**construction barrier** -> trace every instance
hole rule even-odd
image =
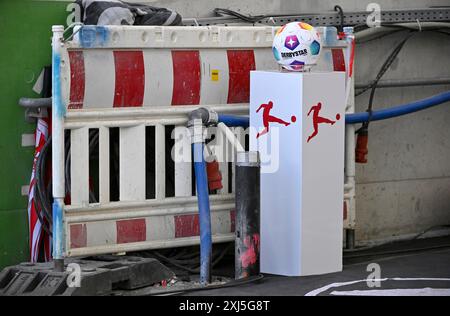
[[[64,172],[70,188],[63,211],[64,256],[74,256],[135,251],[193,245],[199,244],[199,227],[197,203],[193,182],[192,163],[178,159],[180,154],[190,157],[190,139],[185,128],[188,113],[200,106],[211,108],[220,113],[248,115],[250,70],[279,70],[271,50],[275,27],[140,27],[118,26],[103,27],[83,26],[68,40],[64,40],[61,45],[60,83],[62,99],[66,109],[62,124],[66,133],[70,134],[70,157],[61,157],[61,150],[57,151],[56,158],[64,160]],[[223,188],[211,197],[213,242],[234,241],[235,217],[234,190],[234,163],[229,158],[233,155],[223,136],[218,132],[210,145],[219,162]],[[323,56],[316,70],[346,71],[347,42],[336,40],[334,28],[319,28],[325,40]],[[95,148],[99,160],[93,167],[93,137],[98,137]],[[234,129],[241,141],[245,143],[245,132],[241,129]],[[93,203],[92,190],[98,195]],[[111,166],[117,160],[118,166]]]

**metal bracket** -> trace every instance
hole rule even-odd
[[[381,22],[387,24],[392,23],[419,22],[439,22],[450,21],[450,7],[444,7],[442,8],[412,9],[410,10],[389,10],[381,12]],[[283,25],[290,22],[301,21],[306,22],[314,26],[335,26],[341,24],[340,16],[339,12],[332,11],[325,13],[310,13],[291,15],[281,15],[267,16],[254,24],[257,25],[267,25],[274,26]],[[188,18],[183,20],[184,25],[191,26],[204,26],[217,25],[240,24],[250,24],[236,17],[228,16],[220,16],[222,17],[200,18]],[[365,25],[368,17],[372,12],[361,11],[355,12],[344,12],[344,25],[348,26]]]
[[[25,118],[26,122],[31,123],[35,122],[37,119],[42,118],[48,117],[48,108],[51,108],[52,104],[52,98],[40,98],[36,99],[28,98],[21,98],[19,101],[19,105],[25,109]]]

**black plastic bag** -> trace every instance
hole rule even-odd
[[[129,3],[118,0],[76,0],[75,2],[80,5],[82,18],[82,22],[86,25],[162,25],[171,26],[182,25],[182,17],[176,12],[172,10],[164,8],[160,8],[139,4]]]

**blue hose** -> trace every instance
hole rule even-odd
[[[245,127],[245,128],[249,127],[249,118],[247,117],[243,117],[231,115],[221,115],[219,114],[218,118],[219,122],[223,123],[229,127]]]
[[[441,104],[445,102],[450,101],[450,91],[449,91],[421,100],[417,101],[407,104],[395,106],[390,108],[376,111],[373,111],[372,114],[371,121],[375,121],[387,119],[396,117],[412,113],[429,108],[430,107]],[[360,123],[367,122],[369,118],[369,112],[361,112],[363,113],[347,114],[346,117],[346,124],[355,124]]]
[[[416,112],[450,101],[450,91],[449,91],[421,100],[406,104],[396,106],[386,109],[375,111],[372,112],[371,122],[372,121],[384,120]],[[236,126],[249,127],[249,118],[229,115],[219,115],[219,121],[231,127]],[[354,124],[367,122],[369,118],[369,112],[360,112],[362,113],[346,114],[345,120],[346,124]]]
[[[206,168],[206,162],[203,155],[204,143],[193,143],[192,145],[194,157],[194,164],[197,192],[199,212],[200,238],[200,283],[203,284],[207,284],[211,282],[211,272],[212,250],[211,218],[210,210],[208,180]]]

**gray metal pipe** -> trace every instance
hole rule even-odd
[[[446,22],[409,22],[405,23],[398,23],[387,26],[374,27],[363,30],[355,33],[355,38],[358,43],[362,41],[371,39],[381,34],[386,33],[390,33],[395,32],[401,30],[408,30],[408,29],[417,31],[433,29],[441,29],[450,28],[450,23]]]
[[[407,80],[385,80],[378,82],[377,87],[378,88],[404,87],[420,86],[441,85],[446,85],[450,84],[450,78],[437,78],[435,79],[429,79]],[[371,85],[371,83],[361,83],[359,84],[355,84],[355,89],[363,89]]]
[[[51,108],[52,106],[52,98],[21,98],[19,101],[19,105],[26,108],[40,108],[44,107],[47,108]]]

